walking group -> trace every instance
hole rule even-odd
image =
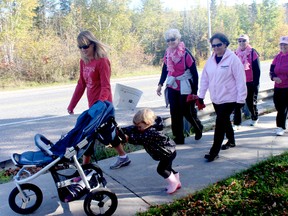
[[[197,116],[197,110],[205,109],[205,99],[207,91],[209,91],[211,101],[215,110],[216,116],[213,144],[210,150],[204,157],[209,163],[218,158],[219,152],[236,146],[234,131],[239,130],[242,120],[243,109],[247,107],[251,118],[250,126],[255,126],[258,122],[258,114],[257,101],[261,72],[258,52],[249,44],[249,36],[244,34],[239,36],[238,41],[239,45],[235,52],[228,48],[230,41],[224,33],[216,33],[209,39],[213,52],[205,64],[200,81],[197,69],[196,62],[194,57],[181,39],[181,35],[178,29],[169,29],[164,36],[168,46],[164,54],[162,71],[156,92],[159,96],[164,95],[166,102],[169,106],[171,118],[172,138],[163,132],[163,119],[155,114],[151,109],[145,108],[138,111],[133,118],[132,125],[122,128],[126,140],[124,142],[137,145],[142,145],[146,151],[154,160],[159,161],[157,168],[158,174],[164,178],[168,184],[166,188],[167,193],[171,194],[181,188],[180,174],[172,168],[173,161],[176,157],[176,146],[185,143],[184,128],[183,120],[189,122],[195,134],[195,140],[201,140],[204,127]],[[102,43],[89,31],[82,31],[77,38],[77,44],[81,52],[80,69],[80,76],[68,108],[68,113],[73,114],[76,106],[86,89],[89,107],[99,100],[112,102],[112,97],[110,81],[111,71],[110,61],[107,56],[107,51],[109,47]],[[284,36],[280,38],[280,51],[276,56],[271,64],[270,73],[271,80],[275,82],[273,100],[277,111],[276,124],[276,134],[280,136],[285,133],[288,108],[288,36]],[[112,144],[118,154],[117,161],[109,167],[112,169],[116,169],[129,165],[131,162],[122,145],[116,142]],[[90,163],[90,159],[93,152],[93,145],[84,153],[83,164]],[[227,142],[222,144],[226,136]],[[234,113],[232,123],[231,117]]]

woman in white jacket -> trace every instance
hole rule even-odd
[[[235,141],[234,132],[230,120],[230,116],[235,108],[244,106],[247,93],[245,75],[245,71],[243,65],[239,59],[228,47],[230,43],[226,35],[220,33],[216,33],[211,37],[210,42],[214,52],[210,58],[207,61],[203,70],[200,83],[199,100],[200,103],[204,104],[203,100],[208,89],[209,89],[210,97],[216,113],[216,121],[213,145],[210,150],[209,154],[205,154],[205,158],[210,162],[217,158],[222,145],[222,150],[224,150],[236,146]],[[221,145],[225,137],[225,133],[228,140],[226,144]]]

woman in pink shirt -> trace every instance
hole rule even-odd
[[[258,121],[258,113],[257,102],[259,88],[260,74],[260,65],[259,56],[257,52],[249,43],[249,36],[244,34],[239,36],[238,40],[239,46],[235,52],[243,64],[244,66],[246,78],[247,93],[246,104],[250,112],[251,118],[250,126],[255,126]],[[242,116],[241,109],[237,108],[234,111],[234,124],[233,129],[238,130],[242,122]]]
[[[160,97],[161,95],[162,87],[166,81],[167,98],[170,105],[171,123],[172,131],[174,138],[175,144],[184,144],[185,138],[183,131],[183,116],[193,126],[195,134],[195,140],[201,139],[202,135],[203,126],[197,115],[197,111],[195,107],[195,102],[198,89],[198,73],[195,60],[190,51],[186,47],[183,41],[181,41],[181,35],[178,29],[170,29],[165,32],[165,39],[168,45],[164,57],[164,62],[161,75],[156,92]],[[187,103],[188,96],[191,96],[191,102]]]
[[[270,74],[271,80],[275,82],[274,87],[274,92],[273,99],[275,107],[277,111],[276,122],[277,129],[276,130],[276,135],[280,136],[284,135],[284,133],[286,129],[286,123],[288,111],[288,55],[288,36],[282,36],[280,39],[280,51],[276,56],[273,61],[270,68]]]
[[[86,90],[89,108],[96,102],[99,100],[104,101],[108,101],[112,102],[112,95],[110,82],[111,70],[110,62],[107,56],[107,52],[108,46],[102,43],[89,31],[81,31],[77,38],[77,41],[81,56],[80,65],[80,76],[78,82],[71,100],[69,105],[67,109],[69,114],[74,114],[74,109]],[[113,168],[127,165],[131,162],[123,149],[122,144],[117,146],[113,146],[119,154],[119,158],[115,164],[111,166]],[[89,163],[94,150],[94,145],[91,145],[84,154],[83,159],[83,164]]]

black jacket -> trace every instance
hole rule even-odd
[[[128,135],[129,138],[128,141],[131,144],[138,145],[142,145],[146,151],[153,159],[157,161],[170,157],[175,150],[175,146],[176,146],[175,142],[168,137],[168,136],[163,133],[163,121],[161,117],[157,117],[157,118],[154,125],[148,128],[144,131],[142,132],[138,130],[136,126],[130,126],[123,128],[122,129],[124,133]]]

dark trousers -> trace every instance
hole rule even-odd
[[[258,98],[259,86],[255,87],[253,84],[253,82],[248,82],[247,84],[246,82],[247,89],[247,93],[246,104],[250,113],[251,117],[251,119],[255,121],[256,120],[258,119],[258,110],[257,106]],[[234,113],[234,125],[241,125],[242,121],[242,108],[235,108]]]
[[[184,117],[185,117],[189,123],[193,126],[195,133],[201,133],[203,128],[203,126],[197,116],[197,111],[195,107],[195,102],[190,103],[186,103],[187,95],[182,95],[179,93],[181,92],[168,87],[168,98],[170,106],[171,124],[172,131],[175,138],[175,142],[178,144],[183,144],[184,142],[183,116]]]
[[[235,143],[234,131],[233,130],[230,119],[230,116],[235,108],[236,104],[237,103],[233,103],[215,104],[213,103],[214,108],[216,113],[216,121],[214,133],[214,139],[213,144],[210,150],[210,155],[214,156],[218,155],[219,152],[221,148],[221,146],[225,137],[225,133],[229,142],[234,143]]]
[[[277,111],[276,120],[276,126],[281,128],[286,129],[286,124],[288,109],[288,88],[274,88],[274,92],[273,99],[275,107]]]
[[[176,157],[176,151],[174,151],[172,155],[168,158],[163,159],[159,161],[159,163],[157,167],[157,171],[159,175],[160,175],[165,179],[169,177],[171,173],[171,172],[176,173],[177,173],[174,169],[173,171],[172,165],[173,161]]]

